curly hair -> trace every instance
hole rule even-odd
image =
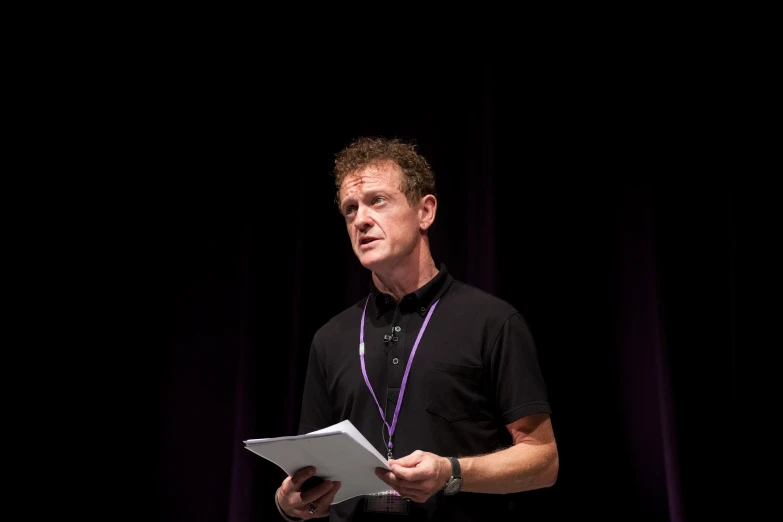
[[[416,151],[416,146],[412,143],[395,138],[371,137],[361,137],[356,139],[336,155],[334,169],[332,173],[337,191],[335,202],[339,205],[339,194],[340,188],[346,176],[368,166],[390,161],[398,165],[402,173],[401,190],[412,205],[428,194],[436,195],[435,176],[427,160]]]

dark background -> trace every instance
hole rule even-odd
[[[295,434],[310,339],[319,326],[367,293],[370,274],[356,262],[336,207],[330,171],[334,154],[356,136],[381,135],[414,140],[437,173],[440,208],[431,235],[433,253],[456,278],[493,293],[517,306],[530,323],[549,388],[561,464],[559,479],[553,488],[529,493],[525,520],[563,520],[568,516],[618,520],[683,521],[733,513],[738,508],[737,459],[721,458],[737,435],[739,340],[749,338],[748,308],[755,228],[764,190],[736,169],[736,151],[726,146],[727,112],[714,110],[715,95],[696,72],[676,68],[651,76],[642,68],[623,71],[586,60],[535,69],[466,59],[451,63],[355,68],[340,63],[311,69],[292,61],[251,71],[215,60],[206,68],[168,64],[147,72],[124,107],[131,126],[121,145],[127,174],[121,220],[113,236],[120,246],[113,258],[117,268],[106,275],[107,291],[124,304],[122,318],[130,345],[124,354],[140,372],[125,391],[157,435],[138,493],[154,498],[157,520],[220,521],[278,520],[271,495],[284,477],[277,467],[243,448],[243,439]]]

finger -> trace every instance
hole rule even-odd
[[[413,482],[405,480],[397,476],[393,473],[383,469],[384,468],[376,468],[376,475],[383,481],[397,491],[403,490],[410,491],[426,491],[429,489],[421,482]]]
[[[323,486],[328,483],[329,487],[328,491],[323,495],[315,499],[306,499],[303,494],[302,501],[306,504],[297,512],[304,518],[318,518],[327,516],[331,505],[335,496],[340,488],[342,482],[336,481],[335,482],[327,481],[307,493],[314,492]],[[315,510],[312,514],[310,510],[313,506]]]
[[[304,508],[296,508],[292,509],[292,511],[296,517],[306,520],[310,518],[315,518],[320,514],[317,510],[315,514],[309,513],[309,507],[305,506]]]
[[[423,483],[416,482],[412,482],[397,480],[396,483],[396,487],[398,491],[401,490],[405,491],[407,493],[412,493],[414,494],[419,493],[428,492],[430,488],[426,487]]]
[[[418,484],[411,483],[400,479],[394,476],[394,474],[384,470],[380,470],[375,473],[383,482],[399,493],[406,490],[420,489],[419,488]]]
[[[415,482],[423,482],[435,480],[438,480],[440,471],[436,462],[429,460],[424,460],[416,467],[404,467],[394,463],[390,465],[393,474],[399,479]]]
[[[401,477],[397,476],[391,471],[387,470],[383,468],[376,468],[375,472],[376,476],[388,484],[394,484],[399,483],[402,479]]]
[[[376,472],[376,475],[382,480],[396,489],[401,488],[424,491],[428,489],[425,481],[413,481],[407,480],[393,473],[393,472],[384,471]]]
[[[302,484],[309,478],[315,475],[316,471],[316,468],[312,466],[308,466],[297,471],[291,478],[291,482],[292,490],[296,491],[300,490]]]
[[[424,494],[413,494],[407,495],[406,499],[407,498],[415,502],[419,503],[423,503],[427,501],[432,495],[427,493],[422,493]]]
[[[413,500],[417,502],[423,502],[427,500],[432,494],[432,492],[402,487],[398,490],[394,490],[404,499]]]
[[[331,490],[333,486],[333,481],[325,480],[324,482],[313,488],[301,494],[301,503],[308,504],[314,502],[319,499],[325,495]]]
[[[375,472],[376,476],[387,484],[393,487],[396,479],[393,473],[383,468],[376,468]]]
[[[400,488],[399,490],[396,490],[403,498],[407,498],[415,500],[419,502],[423,501],[419,499],[425,499],[429,498],[432,494],[431,492],[423,490],[404,488]]]
[[[413,468],[405,467],[395,463],[391,464],[391,471],[398,479],[402,479],[408,481],[421,481],[434,476],[432,473],[425,469],[419,468]]]
[[[390,465],[393,463],[406,467],[413,467],[417,465],[421,462],[423,454],[420,450],[417,450],[412,453],[399,459],[391,459],[388,461]]]
[[[332,483],[332,489],[317,501],[317,505],[321,505],[330,506],[332,503],[341,486],[341,481],[336,481]]]

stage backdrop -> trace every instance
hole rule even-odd
[[[296,434],[308,351],[313,334],[329,318],[366,295],[371,275],[353,257],[329,176],[334,153],[358,135],[383,135],[414,140],[437,174],[440,206],[431,234],[433,255],[458,279],[498,295],[518,308],[530,323],[549,390],[560,457],[560,475],[555,487],[529,493],[519,520],[565,520],[567,516],[639,521],[694,520],[733,508],[731,495],[724,496],[726,461],[719,466],[713,457],[722,450],[713,426],[735,403],[736,308],[741,301],[737,257],[743,252],[741,210],[749,204],[748,194],[720,177],[698,182],[682,175],[680,154],[699,150],[685,129],[688,118],[662,98],[641,100],[633,84],[611,86],[585,67],[578,86],[542,75],[521,83],[511,73],[465,61],[458,66],[422,67],[410,75],[365,74],[331,87],[329,76],[295,71],[254,99],[245,87],[238,103],[225,85],[218,89],[226,105],[209,98],[205,109],[196,103],[207,92],[174,106],[152,130],[171,176],[150,187],[131,242],[147,298],[137,328],[148,340],[134,355],[152,369],[159,419],[155,490],[161,520],[238,522],[278,519],[271,497],[284,476],[277,467],[243,448],[243,439]]]

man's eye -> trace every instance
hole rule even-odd
[[[353,213],[355,210],[355,206],[348,206],[345,211],[345,215],[349,215]]]
[[[377,197],[373,200],[373,204],[376,204],[384,201],[386,199],[382,197]]]

